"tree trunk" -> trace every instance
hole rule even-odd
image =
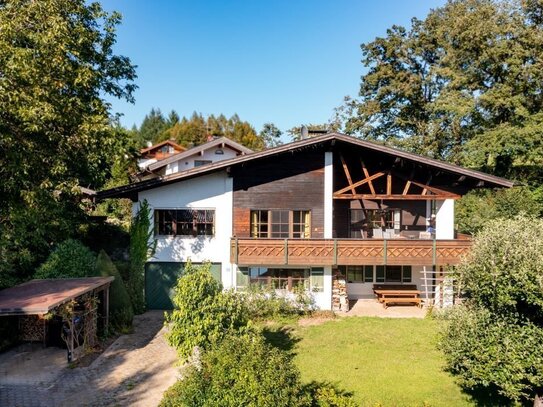
[[[539,394],[536,394],[534,400],[533,407],[543,407],[543,396]]]

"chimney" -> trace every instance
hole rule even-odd
[[[146,144],[147,147],[151,147],[153,145],[151,141],[147,141]]]

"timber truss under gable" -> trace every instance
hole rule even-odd
[[[359,158],[358,168],[354,169],[351,162],[351,169],[340,152],[339,156],[345,177],[348,185],[333,192],[333,198],[338,199],[357,200],[361,199],[388,200],[433,200],[456,199],[460,198],[460,195],[431,185],[432,175],[428,175],[428,180],[424,182],[417,181],[414,176],[414,170],[408,176],[400,172],[401,168],[396,168],[396,164],[400,161],[395,160],[389,168],[381,168],[376,171],[370,172],[361,157]],[[355,180],[352,174],[360,174],[361,179]]]

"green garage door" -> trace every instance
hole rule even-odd
[[[146,263],[145,274],[145,293],[147,309],[172,309],[173,305],[171,299],[173,295],[173,290],[179,277],[183,274],[184,263],[178,262],[150,262]],[[221,263],[212,263],[211,268],[211,272],[213,276],[217,281],[221,282]],[[199,265],[199,263],[193,263],[193,265]]]

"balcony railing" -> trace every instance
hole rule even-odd
[[[397,239],[268,239],[246,238],[231,238],[231,261],[236,264],[243,265],[285,265],[300,266],[323,265],[457,265],[469,251],[471,246],[471,240],[466,238],[450,240]]]

